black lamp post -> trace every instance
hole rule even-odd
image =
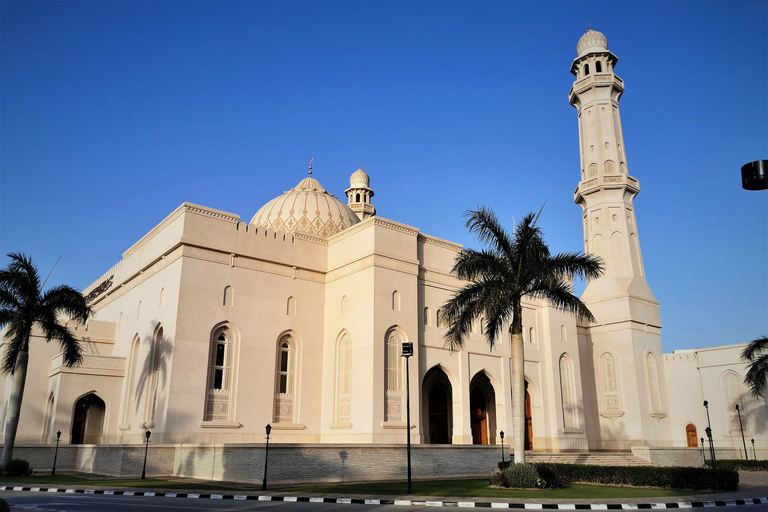
[[[54,476],[55,474],[57,458],[57,454],[61,435],[61,431],[59,430],[56,435],[56,445],[54,458],[53,465],[51,473],[51,476]]]
[[[503,431],[500,432],[501,444],[501,448],[502,460],[502,464],[505,460],[504,447],[504,437],[505,435]]]
[[[753,439],[751,439],[751,443],[753,447],[753,454],[754,460],[757,460],[755,448],[755,440]]]
[[[705,407],[707,416],[707,423],[708,425],[705,431],[709,441],[710,448],[710,452],[713,468],[716,460],[714,447],[713,445],[712,432],[711,428],[709,412],[708,407],[708,401],[704,399],[703,406]]]
[[[742,188],[746,190],[764,190],[768,189],[768,160],[759,160],[757,161],[751,162],[741,167],[742,183]]]
[[[411,422],[410,417],[410,402],[409,379],[409,358],[414,354],[412,342],[402,342],[402,357],[405,357],[406,361],[406,391],[407,413],[407,422],[406,426],[407,432],[407,494],[412,494],[411,463],[411,452],[410,429]]]
[[[265,452],[264,471],[262,487],[262,490],[267,490],[267,474],[268,454],[270,434],[272,429],[271,425],[267,424],[265,427],[266,435],[266,447]]]
[[[704,448],[704,438],[702,437],[700,438],[702,457],[703,465],[706,465],[705,453]]]
[[[146,478],[146,466],[148,450],[148,445],[151,434],[151,430],[147,430],[145,434],[146,439],[145,446],[145,454],[143,468],[141,476],[141,480]]]
[[[738,415],[743,443],[743,444],[745,451],[745,460],[748,460],[748,453],[744,435],[743,426],[741,417],[740,412],[740,407],[738,403],[735,406]]]

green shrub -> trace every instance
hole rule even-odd
[[[507,467],[504,472],[508,482],[509,487],[516,488],[536,488],[540,486],[538,473],[534,464],[526,463],[521,464],[512,464]]]
[[[512,461],[501,461],[499,462],[498,463],[498,469],[501,471],[503,471],[511,465]]]
[[[30,476],[34,473],[30,465],[26,460],[20,459],[11,459],[6,465],[3,469],[3,475],[9,477],[23,477]]]
[[[552,465],[545,463],[539,463],[535,464],[540,482],[543,482],[542,488],[562,488],[564,484],[558,474],[552,466]]]
[[[491,485],[503,487],[509,487],[509,483],[507,479],[504,471],[497,471],[491,475],[490,481]]]
[[[768,461],[764,460],[740,460],[715,460],[715,467],[719,469],[732,469],[738,471],[768,471]],[[712,467],[712,460],[707,460],[705,465]]]

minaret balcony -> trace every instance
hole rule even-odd
[[[605,174],[596,176],[584,181],[580,182],[576,188],[574,194],[574,200],[578,203],[581,196],[588,195],[598,189],[626,188],[634,194],[639,193],[639,182],[634,178],[626,174]]]
[[[585,77],[574,82],[569,92],[569,99],[571,104],[573,104],[573,99],[574,94],[580,94],[589,89],[596,86],[599,87],[611,84],[622,93],[624,90],[624,83],[622,79],[613,73],[609,72],[604,73],[596,73]]]

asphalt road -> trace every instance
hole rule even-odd
[[[133,496],[121,496],[28,492],[0,491],[0,496],[10,504],[12,511],[80,512],[183,511],[198,511],[205,510],[228,511],[293,512],[364,512],[386,511],[423,512],[428,508],[433,512],[436,507],[350,504],[293,502],[279,502],[177,498]],[[768,504],[729,506],[706,508],[720,512],[768,512]],[[667,499],[663,501],[674,501]]]

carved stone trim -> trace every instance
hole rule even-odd
[[[434,245],[459,252],[463,249],[462,245],[442,239],[421,233],[418,233],[418,240],[421,242]]]
[[[614,422],[618,418],[624,415],[626,413],[622,410],[618,410],[620,411],[600,411],[599,415],[607,418]]]

